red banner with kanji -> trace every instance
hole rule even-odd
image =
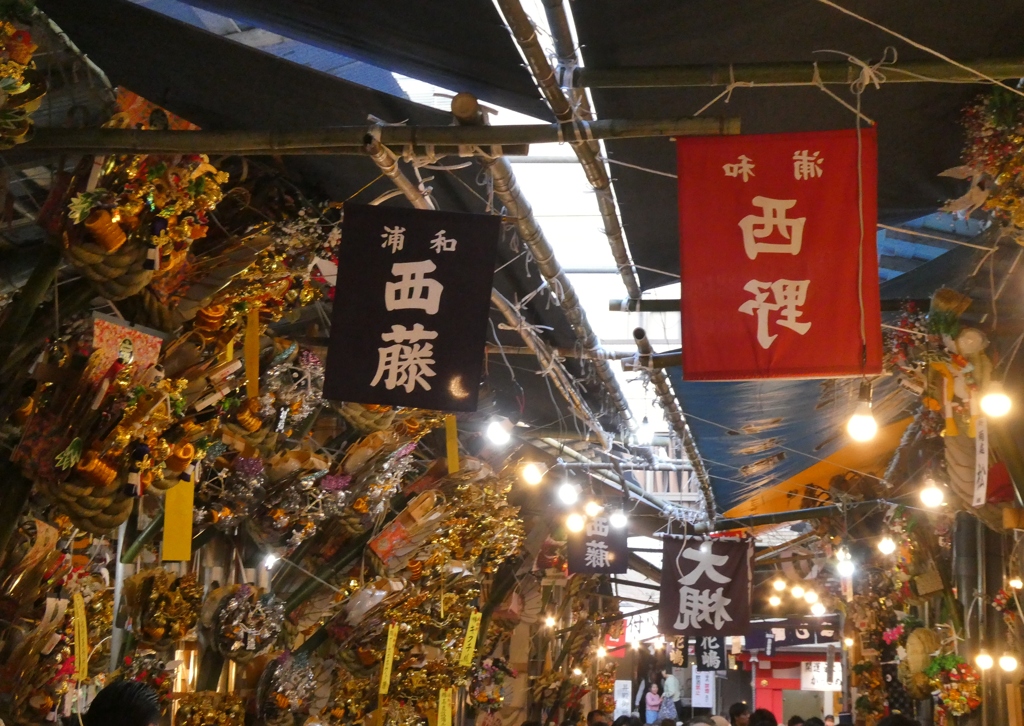
[[[679,138],[678,153],[682,285],[683,375],[688,380],[723,380],[774,377],[827,377],[875,374],[881,371],[881,331],[876,244],[877,204],[877,141],[874,127],[861,129],[859,150],[856,130],[764,135]]]

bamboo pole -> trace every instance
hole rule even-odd
[[[572,81],[574,86],[593,88],[720,87],[725,87],[732,83],[760,85],[812,85],[814,77],[815,64],[803,62],[747,63],[703,65],[630,67],[601,69],[589,67],[576,69]],[[916,60],[881,66],[879,70],[885,77],[885,83],[914,83],[935,80],[953,83],[985,83],[975,75],[940,60]],[[980,59],[964,62],[968,66],[995,79],[1009,80],[1024,77],[1024,58]],[[844,61],[817,63],[818,76],[824,84],[849,85],[860,76],[863,67]]]
[[[379,130],[379,143],[392,148],[411,146],[415,153],[473,154],[472,146],[504,148],[484,148],[486,154],[523,153],[523,145],[557,142],[581,138],[586,132],[594,139],[664,137],[699,135],[726,135],[739,133],[739,120],[732,118],[683,118],[659,120],[601,120],[592,122],[586,130],[569,123],[492,126],[362,126],[277,132],[257,131],[171,131],[120,129],[37,128],[33,139],[20,147],[26,151],[55,151],[104,154],[117,153],[154,154],[202,153],[215,154],[282,155],[337,154],[349,149],[351,153],[364,154],[366,145],[375,139],[369,129]]]

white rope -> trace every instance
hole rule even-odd
[[[754,87],[755,84],[751,82],[737,82],[735,78],[733,65],[730,63],[729,68],[730,81],[724,90],[697,111],[693,116],[697,117],[724,97],[725,103],[729,103],[733,90],[738,87]]]
[[[678,175],[673,173],[658,170],[634,164],[613,159],[601,155],[598,159],[604,162],[618,165],[657,175],[675,179],[678,179]]]
[[[858,130],[861,119],[874,126],[876,122],[863,114],[859,109],[859,91],[854,91],[858,96],[858,102],[857,107],[851,105],[825,86],[821,79],[817,61],[813,65],[813,73],[812,84],[818,88],[848,110],[855,114],[858,120]]]
[[[953,59],[929,47],[915,41],[878,23],[856,13],[830,0],[816,0],[862,22],[872,26],[892,36],[901,40],[918,49],[926,52],[952,65],[968,72],[983,80],[1002,87],[1024,98],[1024,92],[1016,88],[1002,83],[998,80]]]

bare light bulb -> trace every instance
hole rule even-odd
[[[785,580],[781,578],[777,578],[773,583],[773,587],[776,592],[781,592],[785,590],[787,586],[787,584]]]
[[[847,432],[852,439],[858,442],[866,442],[872,440],[877,433],[878,427],[877,423],[872,413],[871,403],[867,401],[860,401],[857,406],[854,413],[849,420],[847,424]]]
[[[585,514],[589,517],[594,518],[603,510],[603,506],[594,500],[591,500],[586,503],[584,507]]]
[[[846,637],[843,642],[844,642],[845,647],[850,648],[852,648],[854,644],[854,639],[851,637]]]
[[[806,591],[801,585],[797,585],[792,588],[791,593],[795,599],[799,599],[803,598]]]
[[[855,566],[852,560],[847,559],[837,561],[836,567],[837,573],[843,578],[851,578],[855,571]]]
[[[552,616],[547,616],[545,619],[545,625],[550,628],[554,627],[556,623],[556,619]]]
[[[546,472],[537,464],[533,462],[528,462],[521,468],[520,473],[523,480],[527,485],[535,486],[541,483]]]
[[[896,544],[890,536],[886,535],[878,542],[877,546],[880,552],[884,555],[890,555],[894,553],[896,549]]]
[[[609,518],[609,522],[612,527],[619,529],[626,527],[628,523],[628,517],[625,511],[621,509],[612,512]]]
[[[768,601],[771,607],[778,607],[782,602],[781,598],[777,595],[771,595]]]
[[[1008,585],[1013,589],[1018,590],[1024,588],[1024,581],[1020,576],[1015,576],[1008,581]]]
[[[826,608],[824,604],[820,602],[816,602],[811,606],[811,611],[812,615],[817,616],[823,616],[826,612]]]
[[[271,553],[266,555],[263,562],[264,567],[268,570],[272,569],[280,559],[276,554]]]
[[[596,654],[598,658],[602,658],[606,657],[607,653],[607,649],[602,646],[601,646],[596,649]]]
[[[581,676],[583,671],[579,668],[574,668],[572,672],[573,672],[573,675],[577,676]]]
[[[933,480],[929,479],[924,487],[920,492],[920,498],[922,503],[925,507],[932,508],[938,507],[944,502],[944,492]]]
[[[585,520],[583,516],[577,513],[572,513],[567,516],[565,523],[568,530],[572,532],[577,533],[582,531],[585,526]]]
[[[819,597],[816,592],[812,590],[809,590],[805,593],[804,598],[805,602],[812,605],[818,601]]]
[[[491,421],[488,425],[486,431],[486,435],[489,441],[498,446],[503,446],[509,443],[511,439],[511,423],[506,419],[497,419]]]
[[[1012,406],[1012,402],[1008,395],[1004,392],[1000,383],[993,382],[988,385],[980,403],[980,407],[987,417],[998,418],[1008,414]]]
[[[975,659],[975,663],[980,670],[985,671],[990,670],[994,664],[994,658],[984,650],[979,652]]]
[[[562,503],[570,506],[576,503],[579,498],[579,491],[577,487],[570,482],[566,481],[558,488],[557,494],[559,499]]]
[[[641,423],[636,432],[636,441],[639,446],[649,446],[653,443],[655,432],[654,427],[649,421],[648,417],[644,416]]]
[[[1011,672],[1017,670],[1018,666],[1018,661],[1016,657],[1009,653],[1004,653],[999,659],[999,665],[1002,670],[1006,672]]]

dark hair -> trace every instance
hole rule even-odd
[[[824,726],[824,722],[821,718],[815,717],[811,717],[805,722],[805,726]]]
[[[660,720],[660,726],[675,726],[676,721],[670,718],[665,718]]]
[[[787,723],[787,726],[800,726],[806,724],[803,718],[795,715],[791,717]]]
[[[613,721],[612,726],[628,726],[631,721],[631,717],[628,715],[621,715]]]
[[[902,714],[896,713],[897,714],[892,714],[880,720],[877,726],[920,726],[919,722]]]
[[[729,709],[729,718],[734,721],[736,718],[744,715],[750,713],[750,710],[748,704],[744,702],[736,702]]]
[[[83,719],[84,726],[154,726],[160,722],[161,710],[157,693],[147,684],[131,680],[120,680],[108,685],[96,695]]]
[[[587,713],[587,722],[588,726],[593,726],[599,720],[610,719],[609,714],[599,709],[593,709]]]
[[[778,726],[778,721],[772,712],[766,709],[760,708],[752,712],[749,724],[749,726]]]
[[[631,715],[629,720],[630,726],[643,726],[643,721],[637,716],[633,716]]]

